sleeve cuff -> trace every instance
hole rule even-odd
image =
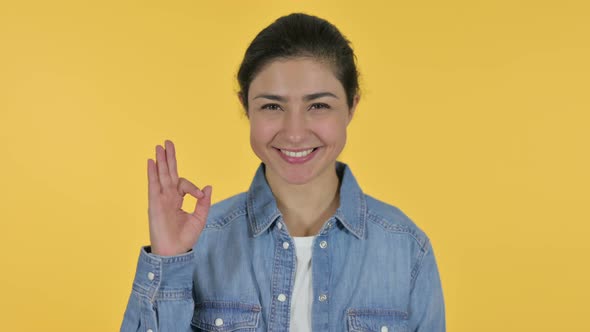
[[[154,300],[159,291],[174,290],[192,290],[193,275],[195,264],[195,256],[192,250],[184,254],[172,256],[161,256],[151,253],[151,246],[145,246],[141,248],[133,286],[134,290]]]

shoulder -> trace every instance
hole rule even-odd
[[[247,211],[247,207],[246,202],[247,192],[242,192],[224,199],[211,205],[207,219],[206,228],[221,228],[229,224],[240,217],[246,215]]]
[[[404,235],[412,238],[422,250],[426,250],[430,242],[428,237],[424,231],[417,225],[401,210],[395,206],[385,202],[366,194],[364,194],[367,206],[367,222],[381,228],[388,233]]]

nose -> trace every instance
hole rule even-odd
[[[298,112],[295,111],[291,112],[286,112],[283,125],[285,135],[291,143],[299,143],[304,139],[307,128],[306,127],[306,120],[303,112]]]

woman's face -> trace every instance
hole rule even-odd
[[[353,108],[348,109],[344,88],[334,75],[329,65],[310,58],[276,60],[266,65],[255,77],[250,85],[248,95],[248,115],[250,122],[250,141],[253,150],[265,165],[267,174],[290,184],[303,184],[308,183],[320,176],[328,175],[346,142],[346,130],[358,102],[358,97],[354,98]]]

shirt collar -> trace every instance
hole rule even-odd
[[[364,194],[359,186],[348,165],[336,160],[336,171],[338,176],[341,180],[340,191],[340,205],[334,216],[339,221],[353,234],[358,238],[364,239],[366,223],[366,214],[367,208]],[[250,228],[254,237],[258,236],[270,226],[281,214],[276,204],[276,201],[265,177],[265,167],[264,163],[260,163],[253,180],[247,193],[247,206]]]

